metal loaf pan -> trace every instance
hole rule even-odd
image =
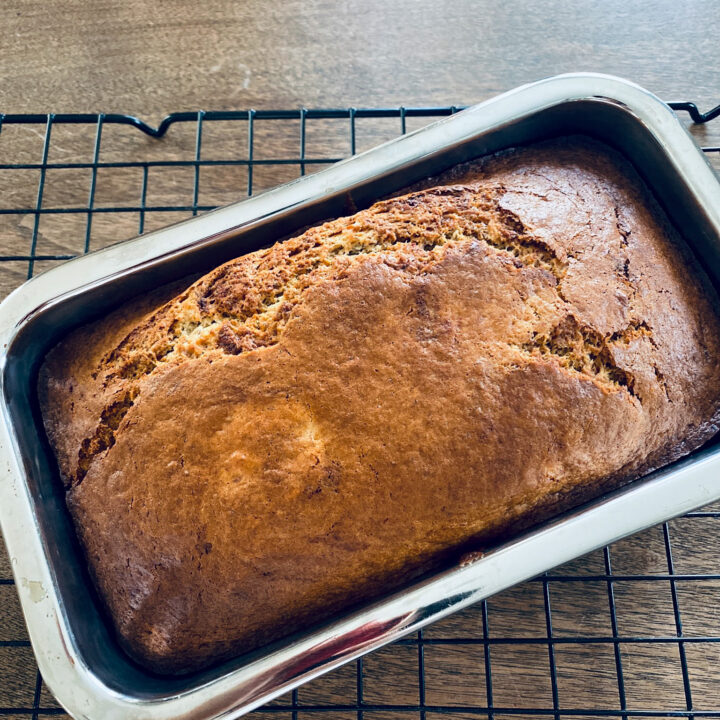
[[[62,705],[75,717],[97,720],[235,717],[316,676],[499,591],[617,539],[720,498],[720,445],[712,443],[684,460],[655,473],[625,489],[530,532],[468,564],[455,566],[370,606],[201,674],[172,678],[155,677],[134,665],[119,649],[94,595],[65,509],[61,485],[40,422],[35,391],[37,368],[46,350],[70,328],[99,315],[132,295],[247,252],[304,226],[369,205],[374,200],[460,162],[498,150],[555,136],[582,133],[612,144],[636,166],[713,280],[720,287],[720,184],[698,148],[666,105],[636,85],[602,75],[575,73],[527,85],[320,172],[267,193],[143,237],[75,259],[28,282],[8,297],[0,308],[0,464],[0,518],[31,640],[43,677]]]

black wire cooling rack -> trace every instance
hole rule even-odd
[[[442,715],[457,718],[535,718],[720,717],[720,503],[614,544],[512,589],[310,683],[252,713],[284,719],[431,720]],[[354,153],[462,108],[344,109],[175,113],[155,128],[131,116],[110,114],[0,115],[0,291],[2,295],[43,269],[106,244],[173,222],[314,171]],[[65,715],[45,687],[34,662],[15,593],[9,561],[0,546],[0,717],[38,719]],[[697,124],[720,117],[720,106],[704,114],[692,102],[670,103]],[[720,147],[706,147],[709,156],[720,160]]]

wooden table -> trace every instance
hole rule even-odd
[[[147,3],[139,0],[52,0],[42,3],[5,0],[0,11],[0,106],[4,112],[41,111],[96,111],[132,113],[153,120],[177,110],[297,107],[470,104],[523,83],[562,72],[584,70],[610,73],[631,78],[666,99],[692,98],[704,105],[719,102],[720,66],[716,61],[718,5],[704,0],[647,3],[636,0],[550,2],[543,0],[496,2],[409,0],[364,0],[332,2],[328,0],[214,0]]]
[[[156,124],[168,111],[311,107],[457,105],[476,102],[525,82],[564,71],[593,70],[629,77],[667,99],[693,99],[704,109],[720,101],[720,66],[716,61],[717,4],[702,2],[561,2],[476,3],[469,1],[330,2],[326,0],[169,2],[52,0],[43,4],[6,0],[0,7],[0,112],[116,112],[133,114]],[[720,644],[701,639],[720,636],[720,527],[717,517],[705,516],[671,522],[667,535],[659,527],[613,546],[609,554],[595,553],[553,573],[557,581],[527,583],[489,601],[487,617],[491,645],[483,646],[483,609],[473,608],[425,631],[422,644],[399,644],[365,658],[362,669],[363,712],[357,713],[358,667],[349,665],[275,703],[274,717],[382,720],[478,716],[477,707],[506,708],[493,717],[536,717],[520,708],[622,712],[617,663],[621,663],[625,707],[657,714],[686,710],[688,686],[696,710],[720,709]],[[11,717],[43,717],[61,712],[37,679],[6,557],[0,552],[0,709],[16,708]],[[159,142],[125,131],[103,137],[105,157],[191,158],[195,139],[189,125]],[[85,215],[42,222],[37,240],[48,253],[80,252],[85,238]],[[44,128],[7,128],[0,133],[0,162],[38,162]],[[87,174],[67,172],[48,178],[45,201],[61,207],[87,202]],[[203,178],[201,205],[228,202],[244,193],[246,176],[227,169]],[[34,207],[38,176],[0,171],[2,207]],[[98,173],[95,204],[137,201],[138,176]],[[26,253],[33,215],[0,215],[0,250]],[[137,212],[125,216],[95,216],[91,247],[137,233]],[[169,205],[187,197],[188,178],[180,172],[151,176],[152,203]],[[69,163],[92,155],[92,136],[66,128],[56,134],[52,151]],[[269,157],[296,151],[297,127],[290,124],[258,137]],[[313,141],[328,154],[348,154],[346,142],[331,125]],[[0,287],[4,293],[23,280],[26,264],[0,266]],[[397,133],[398,126],[379,123],[360,136],[361,148]],[[720,144],[720,121],[692,130],[701,144]],[[238,139],[209,129],[217,154],[237,152]],[[256,190],[291,178],[277,169],[256,177]],[[146,229],[178,219],[182,213],[147,213]],[[666,555],[667,543],[673,544],[674,570],[683,580],[672,581]],[[551,604],[554,644],[548,645],[546,603]],[[688,640],[681,648],[676,641],[679,617]],[[486,685],[488,659],[492,677],[492,698]],[[606,581],[608,557],[617,580]],[[687,672],[683,677],[680,653],[685,653]],[[555,666],[557,687],[549,681]]]

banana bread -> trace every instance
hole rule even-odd
[[[720,327],[714,290],[631,167],[610,148],[575,137],[503,153],[450,171],[415,190],[226,263],[185,288],[161,289],[70,335],[50,352],[40,372],[39,391],[46,429],[67,488],[67,501],[96,586],[124,647],[140,664],[164,674],[194,670],[257,647],[394,589],[458,557],[639,476],[696,448],[716,431],[720,404]]]

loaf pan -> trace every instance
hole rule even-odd
[[[458,163],[502,149],[569,134],[587,134],[617,148],[637,168],[716,285],[720,286],[720,184],[697,146],[668,107],[640,87],[613,77],[574,73],[522,87],[322,171],[258,196],[188,221],[76,259],[35,278],[11,294],[0,306],[0,463],[0,519],[35,655],[47,685],[71,716],[96,720],[136,720],[234,718],[317,676],[501,590],[632,533],[720,499],[720,446],[716,442],[612,495],[563,516],[477,558],[434,575],[376,603],[202,673],[171,678],[153,676],[132,663],[118,647],[93,590],[65,508],[62,486],[42,428],[35,391],[37,369],[47,349],[71,328],[95,318],[135,294],[227,260],[308,225],[349,212]]]

